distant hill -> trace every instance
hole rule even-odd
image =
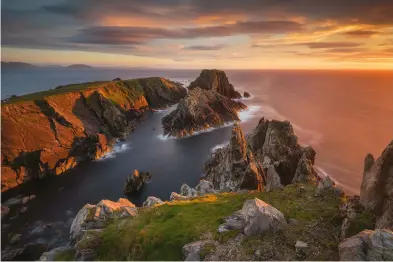
[[[70,65],[66,68],[81,69],[93,68],[92,66],[83,64],[72,64],[74,65]]]
[[[1,64],[1,68],[4,69],[18,69],[31,68],[35,68],[38,67],[32,64],[20,62],[3,62],[2,60]]]

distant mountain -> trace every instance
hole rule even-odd
[[[2,60],[1,64],[1,68],[4,69],[20,69],[31,68],[35,68],[38,67],[32,64],[20,62],[3,62]]]
[[[84,69],[93,68],[92,66],[83,64],[74,64],[69,66],[66,68],[80,69]]]

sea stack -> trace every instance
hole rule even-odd
[[[235,90],[233,86],[229,81],[224,71],[213,69],[211,70],[205,69],[201,71],[200,76],[196,80],[192,82],[188,88],[190,90],[194,89],[198,87],[205,90],[214,90],[222,95],[232,99],[238,99],[242,97],[239,92]]]
[[[240,102],[232,100],[229,98],[220,94],[214,90],[204,90],[198,87],[191,90],[184,99],[180,101],[176,109],[162,119],[162,123],[164,130],[164,135],[168,135],[178,137],[183,137],[189,135],[193,135],[195,132],[205,130],[212,127],[216,127],[224,125],[227,122],[239,120],[238,111],[248,108],[247,106]]]

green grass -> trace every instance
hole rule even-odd
[[[153,208],[141,209],[139,215],[132,219],[116,220],[104,230],[101,245],[98,251],[98,260],[182,260],[182,248],[185,244],[202,239],[209,235],[220,242],[224,242],[235,236],[238,232],[230,232],[229,235],[217,233],[217,229],[225,217],[240,209],[246,199],[257,197],[272,205],[281,211],[287,219],[292,218],[299,222],[296,226],[290,225],[287,230],[277,234],[266,234],[247,238],[244,242],[244,248],[253,252],[257,249],[263,247],[267,250],[262,259],[267,258],[273,259],[282,258],[289,258],[296,259],[294,247],[296,240],[302,240],[316,247],[310,248],[315,253],[307,258],[320,260],[331,259],[338,259],[337,247],[339,240],[339,233],[342,220],[338,208],[340,199],[330,194],[319,197],[314,197],[315,185],[305,185],[305,192],[298,193],[296,189],[297,185],[289,185],[281,191],[269,192],[253,192],[246,194],[237,194],[229,193],[217,195],[210,195],[186,201],[174,202],[169,202]],[[285,248],[281,253],[277,251],[275,246]],[[274,257],[271,252],[278,252]],[[278,242],[282,244],[272,244]]]
[[[74,261],[75,259],[75,250],[69,249],[71,250],[65,250],[67,251],[60,252],[56,254],[55,261]]]

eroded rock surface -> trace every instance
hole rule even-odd
[[[239,125],[235,124],[232,129],[232,133],[230,143],[228,146],[218,150],[212,154],[211,158],[205,163],[204,170],[206,174],[205,179],[212,182],[215,189],[226,191],[236,191],[239,189],[253,189],[260,190],[263,184],[261,172],[254,158],[253,154],[247,145],[247,142]]]
[[[339,248],[340,260],[345,261],[393,261],[393,233],[391,230],[381,229],[374,230],[365,230],[361,232],[356,235],[346,239],[339,244]]]
[[[218,70],[210,70],[206,69],[202,70],[199,77],[188,86],[189,90],[192,90],[198,87],[205,90],[212,90],[216,91],[222,95],[231,98],[241,98],[240,93],[234,89],[233,85],[229,83],[228,77],[226,75],[224,71]]]
[[[391,141],[378,159],[374,161],[374,157],[370,154],[367,155],[365,160],[364,171],[360,194],[361,201],[367,208],[373,211],[378,218],[376,224],[376,228],[388,228],[393,229],[393,141]]]
[[[238,111],[248,108],[247,106],[240,102],[232,100],[229,98],[220,94],[214,90],[204,90],[198,87],[196,87],[189,92],[185,98],[180,101],[176,109],[162,119],[162,123],[164,130],[164,135],[167,135],[177,137],[183,137],[189,135],[193,135],[195,132],[208,129],[208,128],[221,126],[228,122],[239,120]]]

